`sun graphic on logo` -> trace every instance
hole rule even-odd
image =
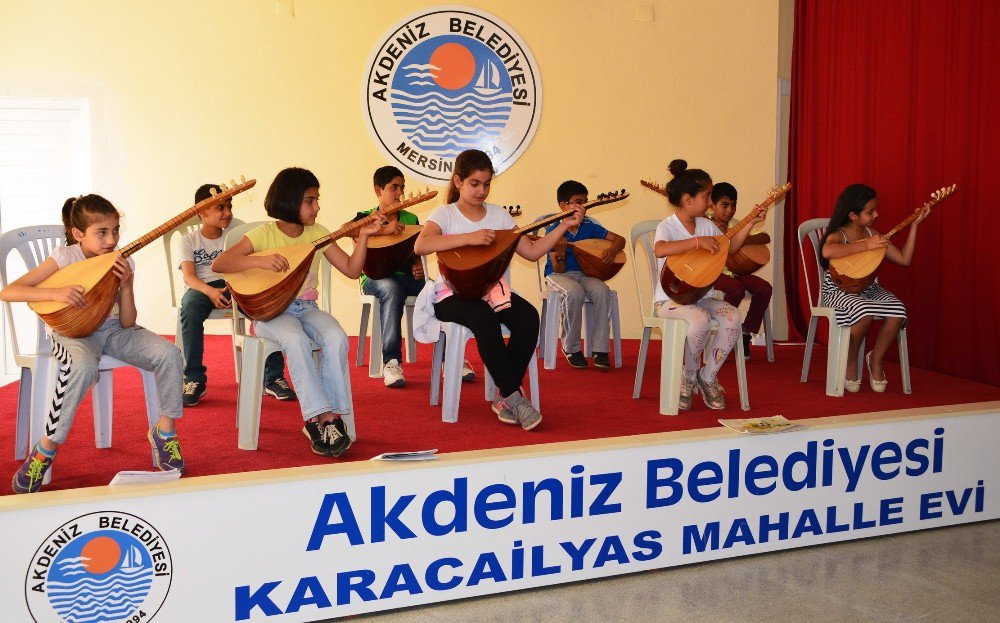
[[[97,536],[84,545],[81,551],[84,566],[89,573],[96,575],[104,574],[117,566],[121,558],[121,548],[115,540],[106,536]]]
[[[457,43],[445,43],[434,50],[430,55],[429,63],[435,67],[432,74],[437,85],[445,89],[456,90],[465,87],[471,80],[474,74],[476,64],[472,53],[464,45]]]

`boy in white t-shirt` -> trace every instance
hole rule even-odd
[[[230,302],[224,278],[211,270],[211,264],[224,249],[225,234],[232,221],[232,200],[225,200],[201,213],[202,227],[182,237],[179,247],[180,262],[179,267],[188,288],[183,295],[180,308],[181,331],[183,338],[183,353],[185,361],[183,395],[184,407],[196,406],[207,390],[207,369],[203,364],[204,342],[204,323],[213,309],[229,308]],[[284,378],[284,359],[280,350],[266,358],[264,376],[264,392],[280,400],[296,400],[296,395]],[[212,189],[222,192],[217,184],[204,184],[195,193],[195,203],[210,197]]]

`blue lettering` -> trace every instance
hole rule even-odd
[[[898,466],[902,457],[902,452],[898,444],[891,442],[884,442],[876,447],[872,455],[872,470],[875,477],[881,480],[887,480],[893,478],[899,474],[900,470]],[[887,471],[883,467],[887,465],[897,465],[894,469]]]
[[[816,514],[814,509],[805,509],[800,516],[792,534],[792,538],[798,538],[807,532],[815,535],[821,535],[823,534],[820,522]]]
[[[916,463],[916,466],[908,466],[905,471],[906,475],[911,476],[920,476],[926,472],[930,464],[930,459],[923,453],[917,451],[921,449],[924,450],[929,450],[929,442],[925,439],[914,439],[906,446],[906,457],[909,462]]]
[[[873,527],[877,524],[875,520],[864,520],[864,502],[855,502],[853,510],[853,529],[863,529]]]
[[[770,532],[778,531],[778,540],[787,540],[790,521],[790,516],[788,512],[783,512],[779,514],[777,521],[771,523],[770,516],[764,514],[760,518],[760,528],[759,543],[768,543],[770,536]]]
[[[584,568],[584,558],[586,554],[596,541],[595,538],[586,539],[578,548],[574,543],[569,541],[560,543],[560,545],[567,554],[571,557],[572,563],[572,570],[576,571]]]
[[[490,579],[496,582],[503,582],[507,579],[502,569],[502,566],[494,553],[490,552],[486,552],[479,556],[467,582],[467,586],[475,586],[484,580]]]
[[[756,543],[751,529],[748,522],[745,518],[737,518],[734,522],[729,531],[726,539],[723,545],[724,550],[730,548],[737,543],[743,543],[747,545],[752,545]]]
[[[719,548],[720,534],[720,523],[717,521],[705,524],[703,533],[699,533],[697,525],[688,525],[683,527],[682,532],[683,541],[682,551],[684,555],[689,554],[693,551],[699,552],[703,552],[707,547],[712,550],[716,550]]]
[[[508,485],[500,484],[494,484],[483,488],[476,497],[474,507],[474,512],[477,522],[483,527],[489,529],[497,529],[510,524],[514,518],[513,510],[516,506],[516,499],[514,491]],[[497,519],[493,519],[487,514],[493,511],[500,511],[502,510],[511,511]],[[494,495],[504,498],[491,502],[489,498]]]
[[[753,495],[765,495],[775,490],[776,486],[776,481],[763,486],[757,485],[757,480],[762,479],[776,479],[779,473],[778,463],[774,457],[767,455],[762,455],[754,458],[748,463],[745,478],[745,484],[748,492]]]
[[[638,533],[633,539],[633,543],[639,550],[632,552],[633,558],[638,561],[643,561],[652,560],[662,555],[663,547],[659,540],[662,536],[660,532],[651,530]]]
[[[386,488],[382,486],[372,488],[371,543],[385,542],[386,538],[386,528],[390,529],[401,539],[415,538],[416,534],[403,523],[399,517],[416,496],[406,495],[400,497],[388,512],[386,512]]]
[[[920,498],[920,511],[919,516],[921,520],[941,518],[943,512],[936,510],[941,507],[941,502],[942,492],[923,493]]]
[[[346,493],[339,492],[325,495],[307,545],[306,551],[314,551],[320,548],[325,537],[332,534],[342,533],[346,534],[351,545],[363,544],[364,540]],[[338,523],[331,523],[331,516],[334,508],[337,508],[340,519]]]
[[[285,613],[298,612],[304,605],[314,605],[318,608],[330,608],[332,605],[321,584],[316,576],[308,576],[300,579],[290,600]]]
[[[466,511],[468,504],[468,487],[467,478],[462,477],[454,480],[454,492],[443,490],[436,491],[428,496],[423,506],[422,513],[423,528],[432,536],[442,536],[452,532],[465,532],[468,528],[468,519]],[[454,509],[451,522],[439,524],[436,519],[436,511],[439,504],[447,504]]]
[[[790,491],[798,491],[804,488],[816,488],[817,445],[816,441],[809,441],[805,452],[797,451],[793,452],[786,458],[782,470],[782,477],[785,487]],[[795,467],[799,463],[803,463],[805,468],[804,478],[800,481],[795,479],[794,474]]]
[[[536,545],[531,548],[531,572],[532,577],[537,577],[561,572],[561,566],[557,565],[546,567],[544,563],[544,546],[540,545]]]
[[[630,561],[622,543],[620,539],[616,534],[606,537],[594,563],[594,568],[598,568],[602,567],[608,562],[614,561],[620,564],[628,564]]]
[[[544,490],[550,494],[551,520],[561,520],[563,516],[563,484],[561,480],[553,478],[549,478],[536,483],[525,482],[523,486],[523,523],[528,524],[536,522],[536,500],[539,492]]]
[[[442,581],[440,577],[440,572],[441,568],[447,566],[456,569],[462,568],[463,564],[461,560],[457,558],[448,557],[433,561],[428,567],[425,574],[425,581],[427,585],[431,590],[440,591],[453,589],[461,584],[462,578],[456,575],[446,581]]]
[[[870,449],[870,445],[864,445],[859,450],[859,454],[856,461],[853,461],[848,448],[838,448],[838,452],[846,474],[848,478],[848,485],[845,492],[853,492],[857,486]]]
[[[604,485],[599,492],[590,507],[589,512],[591,516],[616,513],[621,512],[621,503],[607,504],[606,503],[622,481],[622,474],[619,472],[591,475],[590,480],[590,484]]]
[[[350,571],[337,573],[337,605],[347,605],[351,603],[351,593],[356,593],[364,601],[375,601],[377,597],[370,587],[376,581],[376,575],[374,571],[366,569]]]
[[[647,468],[646,508],[655,508],[674,505],[680,500],[683,494],[683,488],[676,481],[683,471],[683,463],[678,459],[672,458],[648,461]],[[670,493],[665,499],[658,496],[660,487],[666,487],[670,488]],[[659,478],[660,469],[671,469],[670,475],[665,478]]]
[[[721,492],[721,485],[723,481],[723,475],[721,466],[717,463],[709,461],[705,461],[694,466],[691,471],[688,480],[688,488],[691,499],[700,503],[704,503],[709,502],[718,498]],[[709,487],[713,487],[713,489],[705,493],[700,490],[702,486]],[[705,475],[701,475],[704,471]]]
[[[879,521],[880,525],[890,525],[902,523],[903,518],[898,516],[894,517],[892,516],[902,514],[902,504],[905,498],[898,497],[881,500],[880,507],[880,517]]]
[[[381,599],[391,598],[396,593],[402,591],[412,595],[424,593],[414,573],[408,564],[399,564],[394,566],[390,572],[383,590],[379,597]]]
[[[251,594],[249,586],[239,586],[235,588],[235,621],[248,620],[254,609],[258,607],[265,616],[272,616],[282,614],[281,610],[270,598],[270,594],[281,582],[276,581],[266,583]]]

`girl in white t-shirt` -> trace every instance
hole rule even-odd
[[[52,352],[58,366],[54,398],[46,416],[41,437],[12,481],[15,493],[31,493],[39,490],[60,445],[65,441],[73,422],[78,405],[98,379],[100,358],[105,354],[155,374],[160,408],[160,421],[147,433],[155,466],[164,471],[174,470],[183,471],[185,466],[175,428],[175,420],[182,416],[181,375],[183,364],[180,351],[164,338],[136,324],[137,314],[133,286],[133,261],[119,257],[112,270],[121,281],[117,301],[107,319],[90,336],[70,338],[50,329]],[[58,270],[78,261],[113,252],[119,243],[119,213],[106,198],[93,194],[66,200],[62,212],[67,245],[53,249],[51,256],[0,292],[0,299],[8,301],[59,301],[81,308],[86,306],[84,287],[78,285],[50,288],[37,287],[41,282]]]
[[[683,305],[669,299],[657,278],[654,305],[656,314],[662,318],[687,320],[688,326],[679,409],[690,409],[692,394],[700,390],[707,406],[712,409],[723,409],[726,405],[724,391],[717,379],[718,371],[742,334],[738,309],[712,296],[714,291],[710,290],[695,304]],[[661,222],[656,228],[654,254],[658,259],[657,266],[659,275],[667,256],[681,254],[701,247],[713,253],[719,252],[719,243],[712,237],[723,234],[716,225],[704,215],[710,203],[710,195],[713,184],[710,176],[702,169],[688,169],[685,160],[673,160],[668,168],[673,177],[666,187],[668,199],[675,208],[675,213]],[[701,354],[709,337],[713,318],[719,326],[709,350],[708,360],[700,370]],[[745,227],[731,239],[729,253],[733,254],[742,246],[751,228]],[[761,212],[751,221],[755,223],[763,220],[765,213]]]
[[[438,320],[458,323],[468,327],[476,338],[478,350],[498,389],[492,408],[502,423],[519,425],[525,430],[531,430],[541,422],[541,415],[521,393],[520,386],[538,340],[539,318],[537,310],[520,296],[512,293],[510,307],[496,311],[484,300],[463,300],[451,294],[451,287],[439,276],[438,281],[427,286],[435,289],[434,313]],[[457,156],[447,200],[448,204],[435,209],[428,218],[415,244],[415,252],[424,255],[470,245],[487,246],[494,242],[497,230],[513,229],[516,225],[508,212],[499,206],[485,203],[495,170],[488,156],[480,150],[467,150]],[[582,209],[578,209],[544,237],[534,242],[524,235],[517,243],[516,252],[530,262],[545,256],[570,227],[578,226],[582,219]],[[501,330],[501,323],[510,331],[509,341],[505,342]]]

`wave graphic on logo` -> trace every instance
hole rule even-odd
[[[512,87],[507,70],[493,51],[481,43],[465,38],[442,36],[414,47],[401,61],[401,70],[393,77],[390,101],[394,119],[402,132],[418,149],[451,159],[466,149],[480,149],[487,151],[494,145],[509,120],[512,106]]]
[[[139,608],[149,593],[153,580],[152,562],[141,543],[130,536],[120,533],[100,532],[87,542],[97,542],[104,547],[88,557],[85,542],[74,548],[67,547],[54,561],[46,592],[52,608],[68,623],[108,623],[122,620]],[[112,555],[110,565],[104,563]]]

